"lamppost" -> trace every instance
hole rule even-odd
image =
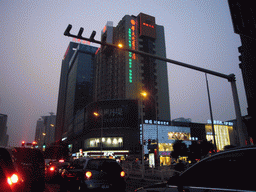
[[[78,35],[70,34],[71,29],[72,25],[69,24],[64,33],[65,36],[73,37],[84,40],[110,47],[121,49],[124,51],[128,51],[137,54],[145,56],[163,61],[191,69],[209,74],[223,78],[228,80],[231,84],[233,98],[237,122],[237,130],[238,132],[240,145],[242,146],[246,145],[245,143],[248,138],[248,133],[244,129],[242,126],[242,122],[241,111],[239,101],[236,84],[236,79],[234,74],[232,74],[228,75],[206,69],[181,62],[166,58],[141,51],[140,51],[133,49],[118,46],[118,45],[108,43],[95,40],[94,38],[96,34],[96,31],[93,31],[89,39],[82,36],[83,30],[85,30],[81,27],[78,33]]]
[[[159,164],[159,148],[158,143],[159,145],[158,140],[158,113],[157,109],[156,94],[154,97],[146,92],[142,92],[141,95],[145,98],[149,95],[151,98],[155,100],[155,116],[156,114],[155,119],[156,124],[157,136],[157,140],[156,138],[157,142],[157,161]]]
[[[103,115],[99,113],[95,112],[92,114],[97,117],[101,116],[101,137],[100,142],[101,154],[102,156],[102,152],[103,138]]]
[[[43,149],[44,152],[45,150],[46,144],[45,143],[45,139],[46,133],[44,131],[42,134],[44,138]]]
[[[143,115],[143,104],[142,99],[147,96],[147,93],[145,92],[141,92],[140,95],[141,95],[140,99],[141,103],[140,110],[141,108],[141,118],[142,134],[142,179],[144,179],[145,172],[144,161],[144,127],[143,122],[144,124]]]

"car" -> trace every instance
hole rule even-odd
[[[17,165],[19,173],[21,174],[22,178],[24,178],[24,183],[25,187],[24,191],[29,191],[33,192],[34,191],[39,192],[43,192],[45,188],[45,165],[44,158],[42,153],[39,149],[22,147],[13,147],[11,151],[11,154],[13,158],[14,163]]]
[[[120,165],[116,161],[116,160],[104,158],[82,158],[74,160],[67,169],[63,170],[62,175],[63,180],[60,187],[62,192],[68,190],[66,189],[73,190],[79,190],[81,191],[92,190],[101,191],[99,190],[110,191],[121,191],[119,192],[125,191],[126,185],[125,177],[125,173]]]
[[[62,169],[68,167],[70,163],[66,161],[65,161],[62,159],[58,160],[60,161],[51,161],[46,165],[45,170],[45,177],[46,181],[58,181],[61,175],[60,174]]]
[[[238,148],[234,148],[221,152],[215,154],[200,161],[178,175],[172,177],[166,182],[159,183],[154,185],[142,187],[135,190],[137,192],[162,191],[166,192],[187,191],[199,191],[197,192],[204,191],[255,191],[256,189],[255,181],[256,165],[256,145]]]
[[[0,191],[9,192],[15,192],[22,191],[24,186],[24,181],[22,177],[21,172],[20,174],[17,167],[13,161],[12,157],[11,148],[10,150],[4,147],[0,147]]]

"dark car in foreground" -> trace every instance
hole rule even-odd
[[[158,184],[150,186],[142,187],[134,191],[138,192],[153,192],[160,191],[164,192],[179,191],[186,191],[190,192],[195,191],[199,192],[202,191],[256,191],[255,177],[256,169],[256,145],[240,148],[236,148],[221,152],[211,156],[204,159],[195,164],[183,172],[179,175],[170,178],[168,182]]]
[[[12,156],[11,149],[7,150],[9,149],[2,147],[0,147],[0,191],[7,192],[18,192],[23,190],[24,185],[24,181],[21,174],[19,173],[18,169],[14,163],[13,162]]]
[[[125,177],[125,173],[120,165],[116,161],[112,159],[100,158],[81,158],[75,160],[67,169],[63,170],[62,175],[63,180],[61,182],[61,191],[71,190],[75,191],[77,190],[82,191],[93,190],[98,191],[102,190],[107,191],[121,191],[119,192],[125,191],[126,185]]]
[[[45,187],[45,165],[44,158],[42,153],[39,149],[22,147],[13,147],[11,151],[12,158],[15,165],[16,165],[21,176],[24,180],[24,191],[37,192],[43,192]]]

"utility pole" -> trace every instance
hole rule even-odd
[[[227,75],[214,71],[206,69],[192,65],[185,63],[166,58],[155,55],[148,53],[132,49],[127,48],[123,46],[108,43],[95,40],[94,38],[96,34],[96,31],[93,31],[89,39],[82,36],[83,30],[85,30],[81,27],[77,35],[70,34],[71,28],[72,30],[72,25],[69,24],[64,33],[65,36],[71,37],[75,37],[75,38],[84,40],[92,42],[97,44],[101,44],[102,46],[106,46],[114,48],[121,50],[126,51],[145,56],[164,61],[170,63],[202,72],[216,76],[226,79],[231,83],[232,93],[233,97],[236,116],[237,124],[237,130],[236,130],[238,134],[240,145],[241,146],[245,146],[246,144],[246,140],[248,139],[248,135],[246,130],[243,130],[242,123],[241,111],[240,108],[238,95],[236,85],[236,79],[234,74]]]

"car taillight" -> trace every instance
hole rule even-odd
[[[18,176],[19,175],[13,174],[12,176],[7,178],[7,181],[9,185],[12,185],[13,183],[17,183],[19,179]]]
[[[86,178],[89,179],[92,177],[92,172],[88,171],[85,173]]]
[[[54,165],[53,167],[52,165],[50,168],[50,171],[54,171],[55,169]]]
[[[121,177],[124,177],[125,176],[125,172],[123,171],[121,171],[120,174]]]

